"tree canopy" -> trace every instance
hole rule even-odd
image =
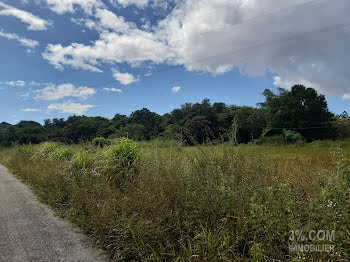
[[[333,115],[330,111],[329,113],[327,102],[324,95],[318,94],[316,90],[311,88],[307,88],[301,85],[294,85],[291,90],[279,89],[279,94],[275,94],[269,90],[265,90],[263,93],[267,100],[261,106],[267,110],[267,121],[268,127],[272,130],[292,129],[296,130],[309,140],[331,138],[335,135],[331,123]]]
[[[330,112],[324,95],[318,94],[316,90],[297,85],[288,90],[280,88],[276,94],[269,90],[264,90],[265,101],[256,107],[228,105],[224,103],[211,103],[209,99],[205,99],[200,103],[187,103],[162,116],[145,108],[135,111],[129,116],[117,114],[111,120],[103,117],[71,116],[66,119],[45,119],[43,125],[32,121],[22,121],[15,125],[11,125],[5,122],[0,124],[0,145],[7,146],[14,144],[39,143],[47,140],[60,141],[66,143],[77,143],[83,141],[90,141],[97,137],[111,138],[116,137],[128,137],[135,140],[148,140],[160,137],[176,140],[185,145],[192,145],[210,142],[220,142],[231,141],[237,143],[246,143],[261,138],[281,134],[292,134],[284,131],[290,130],[301,135],[309,141],[320,139],[326,139],[338,137],[343,138],[350,136],[350,121],[346,112],[336,117]]]

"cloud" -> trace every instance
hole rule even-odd
[[[19,42],[22,45],[29,48],[34,48],[39,45],[39,42],[34,40],[29,39],[21,37],[20,38],[17,34],[11,33],[6,33],[1,30],[0,31],[0,37],[2,37],[6,38],[10,40],[15,40]]]
[[[173,93],[176,93],[180,91],[181,89],[181,87],[179,86],[174,86],[176,87],[172,87],[171,89]]]
[[[117,3],[125,7],[129,5],[135,5],[140,8],[145,7],[147,6],[150,1],[148,0],[115,0],[114,3],[119,2]]]
[[[97,9],[95,16],[98,20],[98,23],[90,24],[92,25],[87,24],[87,27],[94,28],[101,31],[104,29],[109,29],[114,31],[115,32],[123,33],[127,33],[131,31],[132,30],[137,30],[137,27],[135,23],[130,22],[126,22],[124,17],[115,15],[114,13],[106,9]],[[87,21],[91,23],[88,19]]]
[[[51,9],[53,11],[59,14],[70,13],[76,12],[74,7],[78,6],[79,7],[85,12],[89,14],[91,14],[94,9],[98,7],[103,7],[104,5],[102,1],[98,0],[46,0],[47,3]]]
[[[11,81],[5,82],[5,84],[13,87],[22,87],[26,86],[26,82],[21,80],[16,80],[18,81]]]
[[[161,33],[175,55],[175,64],[184,65],[188,71],[203,71],[215,74],[221,74],[236,68],[240,70],[241,74],[251,77],[264,75],[268,72],[277,75],[279,79],[274,79],[275,84],[285,87],[300,83],[314,88],[323,93],[330,95],[338,95],[350,92],[350,76],[346,69],[350,54],[346,51],[350,43],[350,30],[345,27],[327,31],[315,33],[321,29],[349,21],[347,11],[350,7],[350,2],[343,0],[335,2],[320,1],[301,6],[286,0],[276,2],[272,0],[260,1],[243,1],[233,6],[230,0],[216,1],[201,0],[197,1],[182,1],[177,6],[159,25],[158,34]],[[285,9],[272,15],[263,15],[270,12]]]
[[[124,17],[118,16],[109,10],[97,8],[94,13],[95,20],[87,19],[74,19],[74,22],[85,26],[90,29],[93,29],[99,32],[100,38],[90,45],[86,45],[77,43],[73,43],[65,47],[60,44],[48,44],[44,53],[42,54],[45,59],[57,69],[61,70],[66,66],[70,66],[94,72],[103,72],[99,67],[101,62],[110,63],[121,63],[126,62],[133,66],[138,66],[146,61],[150,61],[158,64],[163,62],[167,59],[171,57],[171,52],[164,43],[160,41],[155,34],[138,29],[135,23],[125,21]]]
[[[133,74],[127,73],[122,73],[115,69],[112,69],[113,77],[122,84],[124,85],[128,85],[138,81],[139,80],[132,75]]]
[[[113,88],[103,88],[103,90],[113,92],[117,92],[122,93],[122,90],[121,89]]]
[[[94,89],[86,87],[83,87],[75,88],[75,86],[71,84],[62,84],[58,86],[52,85],[45,88],[37,91],[38,93],[36,97],[36,99],[46,100],[50,101],[51,100],[57,100],[68,97],[74,97],[84,99],[86,99],[96,93]]]
[[[110,0],[110,3],[115,7],[119,6],[118,5],[118,4],[124,7],[126,7],[130,5],[134,5],[139,8],[143,8],[148,7],[155,8],[159,9],[157,11],[160,9],[166,10],[168,8],[168,4],[171,2],[179,2],[176,0]]]
[[[28,82],[20,80],[17,80],[13,81],[8,81],[3,83],[9,86],[16,87],[33,86],[50,86],[54,85],[52,83],[42,82],[38,82],[32,81]]]
[[[166,17],[143,30],[132,23],[102,7],[95,6],[90,18],[85,20],[83,25],[98,32],[99,39],[89,44],[72,43],[66,46],[49,44],[42,56],[58,69],[68,66],[100,73],[102,63],[116,64],[127,63],[132,66],[143,66],[147,63],[177,65],[184,66],[186,70],[208,72],[214,75],[225,73],[237,68],[242,75],[251,77],[262,76],[268,73],[278,77],[272,80],[276,85],[286,87],[300,83],[314,88],[327,95],[341,95],[350,93],[350,75],[347,69],[350,56],[348,49],[350,42],[350,30],[346,26],[335,26],[333,30],[328,29],[333,26],[349,22],[348,13],[350,2],[346,0],[332,1],[316,1],[302,5],[286,0],[277,1],[273,0],[257,1],[253,0],[241,1],[233,6],[231,0],[212,1],[208,0],[189,0],[185,1],[176,1],[177,5]],[[117,0],[112,2],[122,5],[135,4],[142,7],[147,1],[147,7],[156,1]]]
[[[121,63],[126,62],[134,66],[136,66],[146,61],[151,61],[158,64],[163,62],[170,56],[170,52],[164,44],[156,40],[154,35],[148,32],[137,30],[129,34],[125,34],[121,35],[114,32],[104,32],[100,34],[100,39],[94,42],[92,46],[75,43],[65,47],[59,44],[55,45],[49,44],[42,56],[58,69],[62,70],[64,65],[69,65],[75,68],[79,68],[95,72],[103,72],[97,67],[100,62],[115,63]]]
[[[28,24],[28,25],[27,29],[36,31],[39,30],[45,30],[50,26],[53,24],[49,21],[47,21],[36,16],[30,13],[16,8],[6,4],[0,1],[0,12],[0,16],[11,16],[15,17],[19,19],[24,23]]]
[[[90,109],[96,106],[87,104],[84,105],[79,103],[67,102],[63,102],[65,103],[57,103],[51,104],[48,106],[48,110],[51,111],[58,111],[62,113],[69,113],[74,114],[81,115],[85,113]]]
[[[26,108],[21,110],[23,112],[41,112],[41,110],[39,109],[30,108]]]

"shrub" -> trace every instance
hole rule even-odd
[[[50,156],[58,146],[58,144],[54,142],[43,142],[39,147],[37,154],[38,155],[45,158],[49,158]]]
[[[303,141],[304,140],[303,136],[299,133],[291,130],[283,130],[283,135],[285,142],[290,143],[295,143],[299,141]]]
[[[111,144],[110,140],[107,139],[103,137],[97,137],[92,140],[93,145],[101,147],[104,147]]]
[[[90,165],[93,161],[92,157],[90,153],[86,151],[81,151],[73,155],[72,159],[72,163],[75,168],[82,170],[86,170]]]
[[[270,144],[281,145],[286,144],[297,143],[298,141],[298,144],[302,145],[305,140],[301,134],[297,132],[290,130],[283,130],[282,134],[280,135],[267,136],[263,136],[253,142],[255,142],[255,144]]]
[[[104,153],[105,159],[108,165],[116,169],[129,169],[136,160],[140,158],[141,151],[138,146],[134,141],[126,139],[123,139],[118,142],[109,146],[106,148]]]
[[[285,142],[284,137],[281,135],[275,135],[273,136],[263,136],[255,141],[256,144],[275,144],[279,145],[280,144],[284,144]]]
[[[57,160],[69,160],[74,155],[73,151],[70,147],[53,142],[45,142],[40,145],[38,150],[37,151],[34,155],[35,156],[40,157]]]
[[[74,153],[73,152],[70,148],[62,146],[56,148],[50,153],[49,158],[57,160],[70,160]]]

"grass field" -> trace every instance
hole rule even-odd
[[[109,251],[112,261],[349,261],[350,251],[350,144],[346,142],[317,142],[301,146],[235,146],[229,145],[190,147],[151,143],[136,144],[128,140],[101,147],[85,144],[68,146],[50,143],[34,146],[25,146],[0,150],[0,162],[5,165],[17,176],[32,188],[42,201],[52,206],[58,214],[80,226],[96,243]],[[292,252],[289,245],[295,244],[334,244],[334,252]],[[312,231],[335,230],[335,237],[332,241],[317,239],[311,242],[298,237],[298,231],[308,232]],[[291,240],[293,232],[296,237]]]

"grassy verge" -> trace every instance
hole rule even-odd
[[[347,165],[350,152],[347,148],[309,147],[220,146],[187,148],[175,147],[148,147],[144,144],[142,152],[136,145],[110,145],[103,148],[90,145],[68,146],[47,143],[40,146],[28,146],[0,151],[0,161],[33,189],[42,201],[49,204],[60,214],[78,225],[100,245],[107,249],[114,261],[276,261],[345,261],[350,253],[350,172]],[[288,245],[300,243],[298,239],[290,240],[291,231],[335,230],[334,252],[291,252]],[[317,245],[325,242],[317,240]]]

